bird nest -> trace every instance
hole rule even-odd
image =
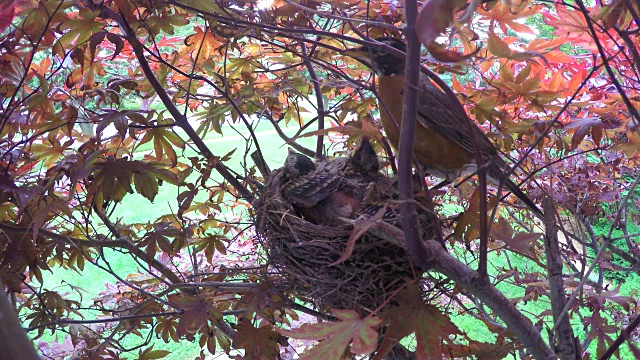
[[[328,226],[315,224],[299,216],[294,208],[283,196],[283,186],[286,179],[283,169],[276,169],[268,177],[265,189],[255,207],[255,221],[258,237],[267,255],[270,266],[276,270],[279,276],[276,287],[280,291],[312,302],[321,308],[360,308],[367,311],[373,311],[387,302],[391,295],[416,276],[408,255],[402,244],[385,235],[384,231],[374,231],[374,226],[356,241],[353,250],[345,260],[349,240],[357,227],[357,222],[347,220],[336,225]],[[377,224],[382,223],[386,228],[395,230],[396,239],[399,231],[395,220],[378,220]],[[360,216],[360,222],[367,221]],[[381,176],[385,181],[390,179]]]

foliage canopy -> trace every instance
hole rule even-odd
[[[355,354],[383,359],[401,339],[413,334],[415,356],[420,359],[451,357],[499,358],[515,352],[530,357],[613,356],[625,339],[637,339],[636,298],[621,293],[619,280],[640,273],[637,222],[640,136],[638,132],[640,9],[637,2],[614,0],[587,7],[583,2],[427,0],[419,10],[414,1],[332,1],[296,0],[253,1],[149,0],[0,0],[0,278],[29,336],[38,340],[48,329],[70,339],[70,343],[42,345],[39,351],[49,357],[158,359],[169,354],[150,344],[154,335],[166,342],[198,340],[203,354],[242,349],[238,358],[267,359],[291,356],[294,338],[305,359],[349,358]],[[389,298],[385,309],[326,309],[298,293],[271,286],[280,278],[257,240],[252,213],[265,185],[266,167],[279,168],[287,152],[266,135],[273,130],[286,144],[311,157],[342,155],[363,136],[372,137],[390,175],[397,170],[379,122],[375,77],[368,68],[340,52],[356,44],[376,44],[373,39],[385,35],[421,41],[423,70],[445,78],[472,119],[515,166],[511,174],[531,198],[544,204],[545,223],[494,195],[496,189],[475,178],[429,193],[442,221],[447,250],[433,239],[417,239],[408,230],[403,234],[413,262],[428,271],[411,280]],[[89,264],[115,280],[89,302],[83,300],[83,283],[51,284],[46,279],[61,268],[84,272]],[[461,329],[459,323],[476,318],[495,341],[486,343]],[[135,269],[125,277],[113,268],[110,254],[124,252]],[[223,149],[215,139],[236,137],[233,150]],[[137,221],[126,212],[153,213],[153,219]],[[352,232],[368,232],[375,221],[357,224]],[[134,336],[143,336],[133,348],[123,344]],[[418,63],[407,53],[407,68]],[[631,343],[623,351],[640,354]],[[401,159],[411,155],[398,150]]]

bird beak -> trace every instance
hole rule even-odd
[[[371,55],[370,54],[366,47],[363,46],[344,50],[339,53],[343,55],[349,56],[355,58],[367,58]]]
[[[370,142],[370,141],[369,137],[363,136],[362,136],[356,148],[359,149],[364,147],[373,148]]]
[[[372,69],[371,54],[367,48],[363,46],[359,47],[344,50],[339,53],[342,55],[351,57],[360,62],[366,66]]]

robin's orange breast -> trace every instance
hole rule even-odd
[[[464,148],[432,129],[418,122],[416,126],[414,142],[414,153],[419,162],[428,168],[450,171],[456,171],[462,169],[467,165],[474,162],[474,156]],[[400,127],[402,121],[403,107],[404,75],[380,76],[378,82],[378,91],[380,99],[384,102]],[[399,141],[399,133],[383,106],[380,106],[381,119],[382,125],[392,145],[397,149]],[[429,123],[428,117],[425,122]]]

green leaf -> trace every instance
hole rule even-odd
[[[155,197],[158,193],[159,189],[159,185],[157,179],[145,173],[136,173],[134,177],[134,183],[136,191],[137,192],[152,202],[154,201]]]
[[[87,41],[93,34],[102,31],[103,23],[97,20],[99,14],[99,10],[92,11],[86,8],[80,10],[78,14],[72,18],[63,22],[60,26],[60,30],[69,30],[60,39],[59,41],[63,48],[67,48],[75,39],[75,44],[78,45]]]
[[[511,56],[512,52],[507,43],[500,38],[492,31],[490,31],[488,39],[488,50],[493,54],[499,57],[509,58]]]

